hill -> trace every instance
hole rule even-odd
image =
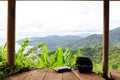
[[[116,45],[120,44],[120,27],[116,28],[110,31],[110,44],[115,45]]]
[[[49,48],[49,50],[51,50],[56,49],[59,45],[59,47],[63,47],[63,48],[67,47],[71,48],[76,49],[80,47],[83,47],[90,46],[98,44],[102,44],[102,34],[94,34],[90,35],[86,37],[83,38],[79,36],[71,36],[73,35],[65,36],[60,36],[56,35],[44,37],[33,37],[29,38],[33,41],[30,43],[30,46],[33,46],[38,44],[42,42],[46,42],[46,43]],[[109,41],[110,45],[119,45],[120,43],[120,27],[110,30],[110,34],[109,37],[110,37]],[[17,41],[17,43],[21,44],[22,40],[18,40],[20,41]]]
[[[83,38],[82,39],[69,44],[65,47],[67,47],[75,49],[80,47],[84,47],[93,45],[98,44],[102,44],[102,34],[94,34],[87,37]],[[109,37],[109,41],[110,45],[119,45],[120,43],[120,27],[110,30]]]
[[[51,50],[56,49],[59,45],[59,47],[63,47],[67,45],[68,44],[69,44],[81,39],[81,37],[79,36],[74,36],[70,35],[68,36],[64,36],[52,35],[54,36],[40,37],[33,37],[29,38],[31,39],[31,44],[30,42],[29,46],[34,46],[42,42],[46,42],[46,43],[49,48],[49,50]],[[17,43],[20,45],[23,39],[22,40],[18,40]]]

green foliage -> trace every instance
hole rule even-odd
[[[98,45],[89,46],[82,48],[81,49],[81,53],[85,56],[89,57],[92,61],[94,65],[94,71],[98,73],[101,73],[102,69],[102,45],[100,44],[96,44]],[[111,70],[115,69],[120,70],[120,64],[119,66],[120,62],[120,46],[114,46],[110,45],[109,48],[109,70]]]
[[[0,46],[0,79],[4,80],[7,76],[23,71],[28,70],[30,70],[34,68],[43,68],[52,69],[56,67],[65,65],[71,67],[71,68],[75,68],[75,61],[77,56],[86,56],[90,58],[92,60],[94,69],[93,70],[97,73],[102,73],[102,62],[101,64],[102,58],[102,48],[101,44],[96,45],[92,46],[90,46],[76,50],[68,49],[70,48],[63,49],[60,47],[59,47],[54,51],[49,52],[49,50],[46,44],[47,43],[42,43],[38,44],[35,46],[28,48],[30,41],[28,38],[25,38],[22,43],[21,46],[17,52],[16,51],[15,62],[16,62],[14,66],[10,67],[6,64],[6,60],[7,46],[6,44],[2,46]],[[120,51],[120,47],[118,46],[110,46],[110,49],[109,54],[110,52],[109,61],[110,59],[109,64],[110,62],[109,68],[110,70],[115,69],[116,69],[120,70],[120,54],[119,56]]]
[[[102,48],[101,44],[96,44],[98,45],[83,47],[85,48],[81,48],[81,51],[83,55],[89,57],[93,62],[97,64],[100,63],[101,63],[102,59]]]
[[[29,48],[28,47],[29,42],[30,44],[30,40],[27,38],[25,38],[22,43],[18,51],[16,52],[15,61],[16,62],[14,66],[10,67],[9,68],[7,64],[6,63],[6,59],[7,45],[5,44],[4,46],[0,46],[0,79],[4,80],[6,77],[12,74],[14,74],[25,70],[29,70],[35,68],[41,68],[54,69],[52,68],[60,66],[65,65],[69,66],[73,68],[74,66],[75,61],[76,57],[81,55],[80,49],[77,50],[77,52],[72,51],[72,49],[68,49],[68,48],[64,50],[60,47],[50,55],[49,54],[48,48],[46,44],[47,43],[41,43],[33,47]],[[39,53],[35,54],[35,50],[36,52],[38,49]]]
[[[97,74],[101,74],[102,72],[102,64],[101,63],[97,64],[98,63],[93,63],[93,72],[94,70]]]
[[[20,48],[19,49],[16,54],[16,64],[26,67],[33,68],[34,67],[35,69],[38,65],[37,64],[38,62],[36,58],[38,57],[36,56],[38,55],[34,54],[34,51],[38,50],[43,47],[43,45],[46,43],[41,43],[37,45],[32,47],[29,49],[27,49],[27,47],[30,42],[31,41],[27,38],[25,39],[24,39],[22,43]]]
[[[64,50],[60,47],[50,55],[48,55],[48,49],[45,43],[43,49],[40,59],[38,56],[37,60],[38,58],[40,65],[39,63],[39,68],[46,68],[51,69],[59,66],[66,65],[72,67],[74,66],[75,61],[76,57],[81,55],[80,50],[78,50],[78,52],[73,54],[71,49],[68,49],[68,48]]]
[[[120,47],[118,46],[113,46],[115,47],[111,46],[110,45],[110,49],[109,54],[110,54],[109,59],[110,60],[109,63],[111,65],[112,69],[119,69],[120,64],[119,66],[120,62]]]
[[[14,66],[8,67],[8,65],[4,62],[0,62],[0,80],[6,80],[9,75],[16,74],[16,73],[26,71],[31,69],[27,68],[26,68],[22,66],[15,64]]]
[[[5,45],[1,46],[0,47],[0,62],[2,62],[6,61],[6,57],[7,49],[7,44],[5,42]]]

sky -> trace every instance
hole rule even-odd
[[[91,33],[89,34],[99,33],[97,34],[102,33],[103,25],[103,2],[101,1],[78,1],[28,1],[17,1],[16,6],[16,38],[19,39],[27,37],[39,36],[56,35],[73,35],[86,34]],[[7,1],[0,1],[0,40],[6,39],[7,23]],[[117,8],[120,8],[120,2],[112,2],[114,1],[110,2],[110,29],[117,28],[115,27],[120,27],[120,10]]]

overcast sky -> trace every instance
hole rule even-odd
[[[102,0],[101,2],[90,1],[92,2],[84,1],[65,1],[42,1],[32,1],[28,2],[24,1],[17,1],[16,8],[16,34],[17,38],[20,38],[34,36],[40,36],[57,34],[62,35],[71,35],[87,33],[102,33],[103,23],[103,4]],[[111,2],[110,7],[110,28],[112,29],[118,27],[120,27],[120,9],[119,11],[120,6],[120,2],[116,2]],[[5,38],[7,29],[6,30],[7,22],[7,2],[0,1],[0,33],[1,39],[4,38]]]

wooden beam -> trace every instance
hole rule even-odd
[[[107,77],[108,71],[108,60],[109,46],[109,0],[104,0],[104,4],[103,2],[104,8],[103,21],[104,21],[103,28],[103,76],[106,77]]]
[[[18,1],[105,1],[103,0],[15,0]],[[112,1],[120,1],[120,0],[109,0]],[[1,1],[9,1],[7,0],[0,0]]]
[[[14,0],[8,0],[8,19],[7,32],[7,64],[10,66],[14,65],[15,61],[15,7],[16,1]]]

